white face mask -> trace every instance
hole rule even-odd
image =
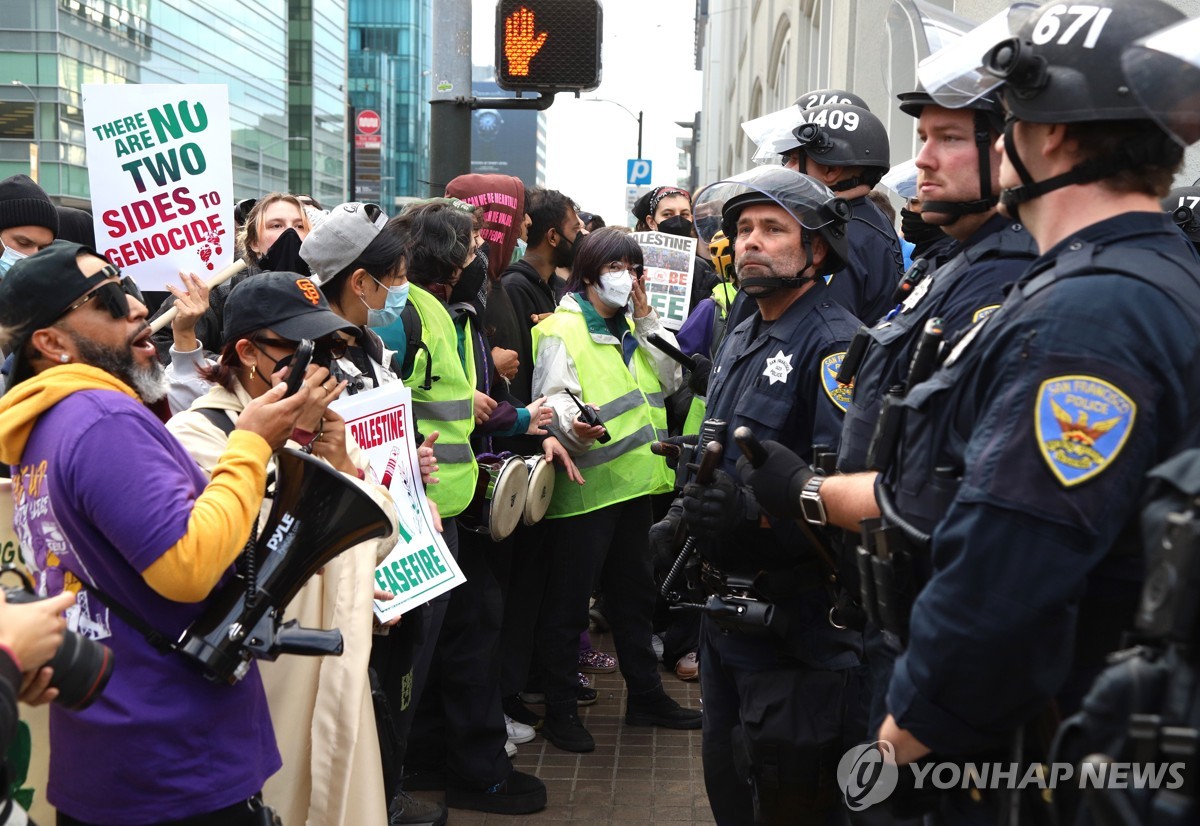
[[[18,261],[28,257],[28,255],[11,248],[5,246],[3,253],[0,257],[0,277],[5,276],[10,268]]]
[[[595,287],[598,298],[608,306],[617,309],[624,308],[629,301],[634,281],[633,275],[628,269],[617,272],[607,272],[601,275],[598,283]]]

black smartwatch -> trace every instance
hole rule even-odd
[[[817,474],[813,476],[804,486],[800,495],[800,507],[806,521],[812,524],[823,526],[827,524],[827,513],[819,491],[827,476]]]

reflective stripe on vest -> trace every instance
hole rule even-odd
[[[422,339],[428,349],[421,348],[416,355],[411,376],[405,382],[412,392],[417,424],[423,434],[428,435],[437,430],[440,435],[434,449],[439,468],[439,484],[427,487],[426,495],[436,503],[443,519],[463,512],[474,496],[478,469],[469,441],[474,425],[473,403],[475,390],[474,359],[468,357],[466,367],[459,357],[457,331],[447,310],[435,296],[413,283],[408,299],[419,315],[422,327]],[[432,357],[432,374],[436,377],[431,390],[422,390],[420,386],[424,380],[426,363]]]
[[[661,386],[652,364],[641,347],[637,348],[628,368],[624,363],[620,347],[595,342],[587,330],[586,322],[581,313],[560,309],[533,329],[533,350],[536,357],[541,339],[549,335],[561,339],[578,372],[582,402],[596,405],[612,440],[605,444],[594,442],[588,452],[574,460],[587,483],[581,487],[559,470],[547,518],[577,515],[641,496],[669,491],[672,487],[672,477],[663,458],[650,452],[651,443],[666,436],[666,414]]]

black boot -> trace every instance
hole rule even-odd
[[[505,780],[490,788],[481,790],[461,788],[448,784],[446,791],[446,806],[456,808],[511,815],[533,813],[545,808],[547,799],[545,785],[540,779],[532,775],[513,769]]]
[[[578,717],[576,702],[572,701],[547,705],[545,721],[540,732],[548,741],[562,750],[579,753],[592,751],[596,748],[594,740]]]
[[[630,693],[628,697],[625,724],[633,726],[657,726],[674,729],[698,729],[702,727],[702,713],[698,710],[682,707],[665,693],[661,687],[656,690],[640,694]]]

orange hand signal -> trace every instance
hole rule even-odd
[[[514,76],[528,76],[530,62],[545,43],[548,33],[543,32],[535,36],[535,14],[524,6],[505,19],[505,56],[508,62],[508,74]]]

